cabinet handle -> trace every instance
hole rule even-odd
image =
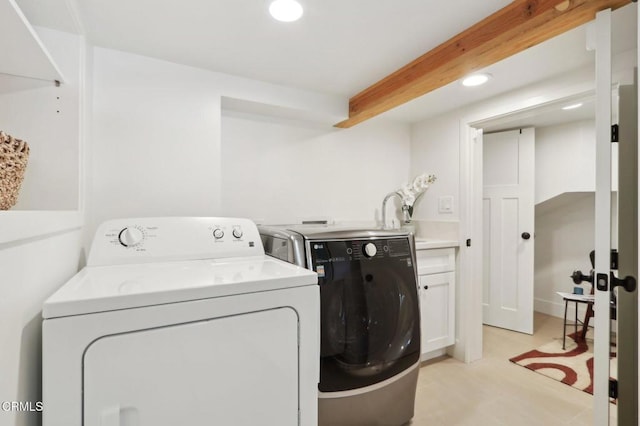
[[[423,288],[426,290],[428,290],[429,286],[427,285],[426,284]]]

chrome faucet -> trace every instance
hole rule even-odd
[[[387,225],[386,218],[386,205],[388,200],[394,196],[398,196],[398,197],[402,198],[400,193],[396,191],[395,191],[386,195],[383,200],[382,205],[382,229],[392,229],[392,227],[388,227]]]

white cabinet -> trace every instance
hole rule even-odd
[[[417,250],[417,267],[418,273],[421,316],[421,334],[422,360],[445,353],[443,349],[455,343],[455,248],[448,248]]]

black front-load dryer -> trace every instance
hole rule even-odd
[[[410,245],[407,238],[367,240],[314,240],[309,242],[311,264],[317,273],[321,292],[321,373],[319,389],[323,392],[345,391],[372,385],[392,377],[414,365],[420,358],[420,341],[418,297]]]
[[[337,230],[298,227],[286,229],[263,226],[261,233],[267,253],[311,269],[317,273],[321,297],[321,341],[319,395],[319,425],[324,426],[340,426],[372,425],[400,426],[413,418],[415,394],[420,356],[420,317],[416,278],[415,255],[412,236],[389,231]]]

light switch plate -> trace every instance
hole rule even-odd
[[[437,200],[439,201],[438,208],[439,213],[453,213],[453,196],[442,196]]]

